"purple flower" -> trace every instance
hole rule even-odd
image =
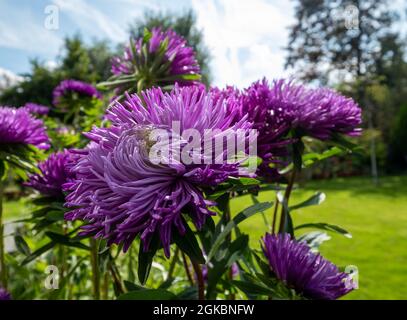
[[[164,248],[165,254],[169,257],[172,233],[175,228],[182,236],[185,232],[185,223],[182,213],[189,214],[197,228],[201,228],[207,217],[216,214],[207,207],[215,204],[205,199],[202,187],[213,187],[232,176],[236,177],[243,174],[239,169],[240,163],[201,164],[187,164],[173,156],[171,161],[156,164],[151,157],[152,143],[149,137],[154,129],[159,129],[169,133],[171,141],[169,155],[174,155],[176,147],[182,147],[185,142],[181,136],[172,129],[174,121],[178,121],[180,133],[188,129],[195,129],[202,135],[206,129],[215,129],[219,131],[206,138],[211,140],[220,135],[230,133],[238,129],[249,130],[250,125],[245,118],[231,127],[233,115],[227,112],[224,99],[214,103],[210,94],[195,86],[179,88],[177,85],[170,93],[164,93],[158,88],[145,91],[140,98],[136,95],[128,96],[124,104],[117,102],[108,110],[108,117],[112,123],[111,128],[95,128],[86,136],[92,140],[87,149],[80,151],[82,157],[72,169],[76,176],[76,180],[64,186],[70,193],[66,198],[66,206],[76,208],[65,215],[68,220],[85,220],[89,223],[83,227],[85,233],[108,239],[108,243],[124,244],[124,252],[128,249],[135,237],[140,234],[144,247],[147,251],[153,234],[158,234]]]
[[[24,184],[35,189],[44,195],[50,196],[59,197],[63,196],[62,184],[69,182],[73,177],[69,170],[69,162],[73,160],[73,155],[69,151],[65,150],[63,151],[50,154],[47,160],[41,162],[38,166],[41,172],[40,174],[35,174],[30,176],[28,182]]]
[[[269,262],[271,269],[278,279],[304,297],[310,299],[321,299],[328,300],[337,299],[351,291],[350,279],[348,274],[339,271],[335,265],[318,254],[314,254],[308,246],[304,243],[293,240],[289,234],[280,234],[276,235],[266,234],[263,240],[264,244],[263,251]]]
[[[135,81],[129,81],[127,86],[122,84],[118,87],[118,91],[123,92],[128,89],[136,88],[136,82],[141,81],[146,82],[144,87],[149,88],[155,85],[161,86],[177,82],[181,85],[187,85],[196,84],[195,80],[199,79],[200,68],[197,62],[193,48],[187,45],[186,40],[171,29],[164,31],[159,28],[154,28],[142,38],[132,41],[129,46],[125,48],[123,57],[114,57],[112,60],[112,66],[111,71],[116,76],[125,76],[137,74]],[[194,79],[186,79],[192,77]]]
[[[216,99],[221,98],[227,98],[229,111],[235,113],[234,123],[245,116],[253,124],[253,128],[258,131],[257,146],[257,155],[263,160],[257,171],[258,175],[270,178],[274,178],[278,176],[277,169],[270,167],[270,164],[280,163],[282,158],[287,155],[287,145],[291,143],[291,140],[285,137],[288,127],[287,123],[277,122],[270,110],[269,97],[270,99],[270,90],[266,82],[256,82],[248,88],[242,91],[230,86],[225,89],[221,90],[217,88],[211,88],[212,93]]]
[[[211,89],[216,97],[231,97],[229,109],[237,108],[236,119],[240,119],[243,115],[248,115],[248,120],[252,122],[254,128],[258,130],[258,155],[263,161],[258,170],[258,174],[264,177],[273,178],[279,176],[275,167],[288,153],[287,146],[292,143],[294,139],[286,137],[289,131],[294,128],[298,137],[306,135],[323,140],[329,139],[335,134],[343,134],[354,136],[360,134],[361,110],[353,100],[345,97],[329,89],[308,89],[300,85],[296,85],[291,81],[281,80],[275,81],[271,87],[267,80],[263,79],[254,83],[243,91],[228,86],[225,90]]]
[[[75,93],[83,97],[91,97],[99,99],[102,99],[102,96],[100,92],[98,92],[96,88],[89,84],[81,81],[75,80],[69,79],[71,80],[64,80],[54,89],[53,94],[53,104],[56,106],[60,104],[62,98],[64,98],[67,94],[71,93]]]
[[[1,287],[0,288],[0,301],[9,300],[11,300],[11,294],[5,289]]]
[[[0,145],[11,144],[29,144],[41,149],[49,149],[49,140],[42,120],[36,119],[24,108],[20,108],[0,107]]]
[[[34,103],[26,103],[24,106],[29,112],[34,114],[41,115],[47,115],[49,112],[50,108],[46,106]]]
[[[352,136],[360,135],[361,129],[357,127],[362,123],[361,114],[361,110],[357,104],[350,98],[345,97],[334,91],[326,88],[308,89],[301,85],[296,85],[291,81],[277,80],[270,89],[270,96],[267,103],[277,122],[286,123],[292,128],[296,129],[301,135],[307,135],[318,139],[325,140],[330,138],[336,133]],[[266,80],[263,80],[263,87],[267,84]]]

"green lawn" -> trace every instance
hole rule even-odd
[[[290,203],[293,204],[306,199],[316,191],[324,191],[327,196],[326,201],[319,206],[309,207],[293,212],[293,219],[295,225],[307,222],[326,222],[339,225],[351,232],[354,238],[349,239],[337,234],[331,234],[332,239],[321,246],[321,251],[323,255],[340,266],[357,265],[359,272],[359,289],[349,294],[347,299],[407,299],[407,176],[401,177],[386,177],[382,179],[379,187],[372,186],[369,178],[352,178],[310,182],[304,188],[293,191],[293,197]],[[267,228],[261,215],[257,215],[242,223],[242,229],[250,234],[252,247],[259,246],[258,239],[266,232]],[[253,203],[249,197],[243,197],[232,200],[232,212],[237,212]],[[259,201],[274,201],[274,192],[264,192],[259,197]],[[270,221],[271,209],[266,214]]]
[[[316,191],[325,191],[327,198],[324,203],[319,206],[310,207],[293,212],[294,224],[309,222],[326,222],[339,225],[351,232],[354,238],[350,239],[331,233],[332,239],[321,246],[322,254],[340,266],[355,265],[359,268],[359,288],[347,296],[348,299],[407,299],[407,176],[382,178],[379,188],[373,187],[368,178],[352,178],[310,182],[304,188],[294,191],[291,205],[307,198]],[[267,230],[262,217],[259,213],[242,223],[242,229],[250,235],[252,247],[259,247],[259,239]],[[28,213],[29,209],[23,201],[12,201],[5,203],[5,214],[6,220],[14,219]],[[241,197],[232,201],[232,209],[235,213],[252,204],[250,197]],[[260,201],[274,201],[274,192],[264,192],[259,197]],[[271,210],[265,213],[270,221]]]

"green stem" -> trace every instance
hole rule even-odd
[[[182,251],[181,254],[183,261],[184,268],[186,272],[187,277],[192,287],[194,284],[194,282],[190,273],[189,266],[185,255]]]
[[[281,213],[279,231],[281,234],[284,230],[285,223],[288,213],[288,206],[289,200],[294,184],[296,178],[297,172],[296,168],[294,166],[289,182],[285,191]]]
[[[230,195],[228,195],[224,213],[225,217],[225,226],[231,219],[230,200]],[[231,282],[233,279],[233,273],[232,266],[228,271],[227,276]],[[227,237],[228,244],[229,242],[230,244],[232,239],[232,235],[230,232]],[[229,300],[235,300],[235,295],[234,293],[230,293],[229,298]]]
[[[174,256],[170,264],[168,274],[167,279],[171,279],[175,269],[176,264],[178,260],[179,251],[179,247],[176,247],[174,254]]]
[[[5,254],[4,239],[4,235],[3,214],[3,184],[0,180],[0,282],[5,289],[7,289],[7,272],[5,262]]]
[[[110,273],[112,276],[115,287],[116,290],[118,295],[123,294],[125,291],[123,287],[119,271],[118,271],[113,257],[110,254],[109,263],[109,269]]]
[[[275,234],[275,229],[276,225],[277,215],[279,204],[278,196],[276,195],[274,210],[273,214],[272,227],[272,234]]]
[[[202,270],[199,264],[198,264],[192,260],[191,260],[194,270],[196,274],[198,286],[198,299],[201,300],[205,300],[205,287],[204,280],[202,272]]]
[[[98,241],[92,238],[90,239],[91,255],[92,279],[93,289],[93,295],[95,300],[100,300],[100,276],[98,262]]]

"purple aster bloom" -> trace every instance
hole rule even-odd
[[[47,115],[49,112],[50,108],[46,106],[34,103],[26,103],[24,106],[29,112],[34,114],[41,115]]]
[[[229,111],[235,113],[234,122],[239,121],[242,117],[246,116],[253,126],[258,132],[257,145],[257,155],[263,160],[258,169],[258,175],[270,178],[275,178],[278,176],[277,169],[270,167],[270,164],[281,163],[281,158],[287,155],[287,145],[293,142],[285,137],[288,127],[287,123],[277,122],[273,115],[269,109],[270,90],[266,82],[256,82],[248,88],[242,91],[234,87],[229,86],[222,90],[214,87],[210,90],[216,99],[221,98],[227,98]]]
[[[44,195],[58,197],[64,196],[63,195],[62,185],[70,181],[73,177],[69,169],[69,162],[73,160],[73,155],[69,151],[65,150],[63,151],[50,154],[48,158],[44,161],[38,164],[41,173],[39,174],[30,175],[28,183],[24,184],[35,189]]]
[[[36,119],[24,108],[20,108],[0,107],[0,145],[11,144],[29,144],[41,149],[49,149],[49,140],[42,120]]]
[[[131,42],[129,47],[126,46],[123,57],[113,57],[111,71],[116,76],[123,76],[137,74],[137,81],[144,77],[146,88],[156,85],[162,86],[176,82],[184,86],[196,84],[196,77],[192,80],[183,79],[183,76],[190,75],[199,76],[200,72],[200,68],[197,62],[193,48],[187,45],[186,40],[171,29],[165,31],[159,28],[153,28],[147,37],[137,39]],[[116,89],[122,92],[132,87],[136,88],[136,83],[129,83],[128,87],[122,87]],[[162,60],[158,63],[155,62],[156,57],[163,53]]]
[[[0,301],[9,300],[11,300],[11,294],[5,289],[1,287],[0,288]]]
[[[258,174],[267,178],[274,178],[278,176],[277,170],[271,166],[280,163],[288,153],[287,146],[295,141],[286,137],[290,129],[295,129],[299,135],[306,135],[323,140],[330,139],[335,133],[353,136],[360,134],[361,110],[354,101],[339,94],[332,90],[323,88],[317,89],[308,89],[300,85],[296,85],[291,81],[281,80],[275,81],[271,87],[267,80],[263,79],[254,83],[243,91],[228,86],[225,90],[212,89],[216,97],[231,97],[229,109],[237,108],[236,119],[240,119],[243,115],[247,115],[253,126],[259,132],[258,141],[258,155],[263,161],[258,170]]]
[[[99,99],[102,99],[102,95],[95,87],[90,84],[81,81],[69,79],[70,80],[64,80],[54,89],[53,94],[53,103],[56,107],[61,101],[61,99],[70,93],[75,93],[83,97],[91,97]]]
[[[140,97],[136,95],[128,96],[123,104],[117,102],[110,107],[107,116],[112,123],[111,128],[95,128],[86,136],[92,140],[87,149],[80,151],[80,159],[71,170],[77,175],[74,181],[63,186],[71,192],[66,198],[68,207],[75,207],[65,215],[68,220],[84,220],[89,222],[83,227],[84,233],[107,239],[109,243],[124,244],[124,252],[128,249],[135,237],[140,234],[144,250],[148,250],[152,236],[158,233],[166,255],[170,255],[171,234],[175,228],[182,235],[186,232],[182,213],[188,214],[198,229],[202,227],[207,217],[216,214],[209,209],[214,203],[205,199],[202,187],[212,187],[224,181],[229,177],[243,175],[239,169],[240,163],[200,164],[187,164],[174,158],[170,163],[156,163],[150,158],[151,142],[148,137],[153,130],[158,128],[170,134],[173,141],[169,154],[173,154],[174,149],[185,142],[171,129],[174,121],[179,121],[181,133],[188,129],[195,129],[202,135],[206,129],[219,129],[209,139],[213,139],[219,134],[228,134],[238,129],[247,130],[252,126],[244,119],[232,126],[231,122],[234,115],[227,112],[224,99],[214,103],[210,94],[198,87],[193,86],[181,88],[177,86],[169,93],[164,93],[158,88],[147,90]]]
[[[324,258],[319,254],[314,254],[306,243],[294,241],[289,234],[280,234],[276,235],[266,234],[263,240],[264,245],[263,250],[276,277],[299,294],[309,299],[317,299],[330,300],[337,299],[351,291],[350,279],[348,274],[342,272],[332,263]]]
[[[356,136],[360,134],[361,130],[359,127],[362,121],[361,116],[361,110],[354,100],[343,96],[333,90],[325,88],[309,89],[301,85],[296,85],[291,81],[277,80],[270,89],[270,96],[268,102],[270,110],[274,115],[277,122],[289,123],[290,128],[294,128],[299,131],[302,135],[307,135],[318,139],[325,140],[331,138],[333,134],[337,133],[352,136]],[[263,85],[266,85],[266,80],[263,80]]]

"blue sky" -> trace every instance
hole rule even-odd
[[[191,8],[196,11],[199,28],[203,29],[205,42],[210,49],[213,58],[211,66],[214,74],[214,84],[221,86],[228,84],[244,86],[264,76],[271,78],[291,75],[283,69],[285,53],[283,47],[287,44],[288,28],[293,22],[293,1],[253,0],[248,1],[226,0],[179,0],[175,1],[155,0],[5,0],[0,0],[0,67],[18,74],[29,71],[29,58],[38,58],[51,66],[58,62],[58,56],[64,37],[79,32],[87,42],[95,38],[109,40],[113,45],[127,40],[127,25],[148,9],[177,12]],[[48,5],[57,7],[59,15],[59,26],[57,30],[48,30],[43,26],[47,16],[45,12]],[[400,3],[404,0],[396,0]]]

